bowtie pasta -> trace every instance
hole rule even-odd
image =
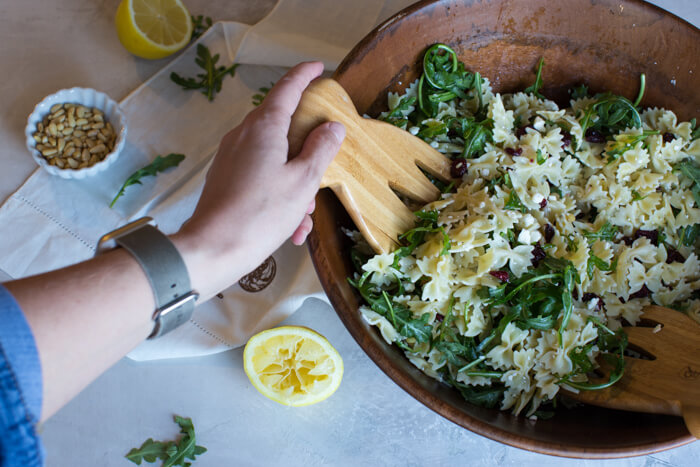
[[[695,241],[700,231],[700,171],[696,163],[700,153],[700,132],[693,122],[679,122],[673,112],[657,108],[639,110],[643,84],[636,102],[609,93],[590,95],[585,87],[573,88],[570,106],[563,109],[541,95],[543,61],[539,66],[534,86],[513,94],[494,94],[487,79],[465,70],[450,48],[439,43],[426,51],[423,75],[401,94],[389,93],[389,110],[378,116],[420,137],[451,158],[454,183],[434,180],[444,196],[417,211],[417,227],[401,236],[401,246],[392,253],[374,255],[356,232],[348,232],[355,242],[352,253],[357,272],[350,280],[367,303],[358,310],[367,322],[377,327],[385,341],[399,345],[411,362],[428,375],[456,387],[469,402],[533,416],[544,415],[542,408],[554,399],[562,385],[581,390],[597,389],[613,383],[623,374],[626,339],[621,324],[638,324],[644,305],[655,304],[675,308],[700,321],[700,270]],[[601,355],[609,358],[616,365],[607,382],[592,384],[588,376]]]

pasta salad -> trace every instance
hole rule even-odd
[[[398,345],[413,364],[428,375],[458,389],[469,402],[529,416],[546,416],[561,386],[576,390],[596,390],[613,384],[623,375],[627,341],[622,325],[639,323],[644,306],[654,304],[675,308],[700,322],[700,264],[696,247],[700,226],[700,131],[694,121],[680,123],[672,111],[658,108],[639,109],[644,89],[644,74],[636,101],[609,93],[592,95],[584,85],[571,90],[570,107],[562,108],[541,94],[544,61],[540,60],[534,84],[520,93],[494,94],[487,78],[466,70],[452,49],[437,43],[425,52],[422,76],[401,94],[389,93],[388,110],[378,117],[420,137],[452,159],[453,184],[433,180],[444,194],[436,201],[416,209],[417,226],[400,237],[401,247],[388,254],[373,254],[357,232],[347,232],[355,242],[351,255],[357,271],[349,280],[365,300],[359,311],[367,322],[377,327],[386,342]],[[607,359],[613,369],[602,383],[589,377],[601,359]]]

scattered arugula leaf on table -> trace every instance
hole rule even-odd
[[[221,55],[217,54],[212,57],[210,49],[201,43],[197,45],[197,56],[194,62],[205,71],[196,75],[196,77],[183,77],[175,72],[170,73],[170,79],[185,90],[199,90],[206,96],[209,101],[213,101],[217,93],[221,91],[223,79],[228,75],[233,77],[239,64],[235,63],[229,67],[216,65]]]
[[[158,460],[163,461],[162,466],[167,467],[179,466],[186,467],[191,465],[190,461],[194,461],[198,455],[200,455],[207,451],[205,447],[196,445],[195,431],[191,418],[187,418],[174,415],[174,420],[180,427],[180,432],[184,435],[176,441],[155,441],[151,438],[147,439],[140,447],[131,449],[124,457],[138,465],[143,461],[150,463],[154,463]]]
[[[271,82],[269,87],[260,87],[258,90],[259,92],[253,95],[252,98],[252,102],[254,106],[259,106],[267,95],[271,89],[271,87],[275,84]]]
[[[117,200],[125,193],[125,189],[131,185],[140,184],[143,177],[150,176],[155,176],[160,172],[162,172],[169,168],[178,166],[185,157],[185,155],[181,154],[171,153],[164,157],[159,155],[148,165],[138,170],[130,175],[123,184],[110,204],[110,208],[113,207]]]
[[[202,35],[209,28],[213,25],[212,18],[201,15],[196,16],[191,15],[193,25],[193,29],[191,39],[192,40],[196,39]]]

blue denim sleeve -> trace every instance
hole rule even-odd
[[[0,467],[28,467],[41,466],[43,462],[43,450],[36,428],[41,413],[42,397],[42,378],[39,357],[32,332],[23,313],[15,300],[4,287],[0,284]]]

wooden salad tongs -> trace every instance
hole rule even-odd
[[[565,391],[566,396],[583,403],[621,410],[682,416],[687,428],[692,435],[700,440],[700,326],[686,314],[670,309],[652,305],[645,307],[642,317],[642,326],[624,327],[631,348],[651,359],[625,357],[625,367],[624,374],[618,382],[608,388],[599,390],[585,390],[577,393]]]
[[[378,253],[390,253],[398,244],[398,236],[414,226],[415,217],[393,190],[423,204],[436,200],[441,194],[418,167],[445,181],[450,179],[450,161],[419,138],[386,122],[363,118],[357,112],[349,96],[338,83],[330,79],[319,79],[307,88],[292,120],[289,136],[291,154],[297,154],[310,131],[326,121],[339,121],[345,125],[346,137],[339,152],[324,175],[321,186],[331,188],[344,206],[370,246]],[[696,438],[700,438],[700,328],[691,318],[677,311],[650,305],[645,310],[642,320],[653,327],[625,327],[631,345],[654,357],[654,361],[626,357],[625,375],[611,388],[595,391],[565,392],[568,396],[584,403],[624,410],[682,416],[689,430]],[[654,333],[655,326],[660,324],[662,329]]]
[[[305,92],[293,117],[289,134],[290,154],[297,154],[310,131],[322,123],[329,121],[339,121],[346,127],[346,137],[337,155],[323,176],[321,187],[330,187],[344,206],[366,240],[377,253],[387,253],[398,247],[398,237],[415,225],[415,217],[393,190],[424,205],[439,198],[440,192],[421,171],[419,167],[444,181],[450,180],[450,160],[419,138],[389,123],[361,117],[357,112],[349,96],[339,83],[331,79],[320,79],[311,83]]]

